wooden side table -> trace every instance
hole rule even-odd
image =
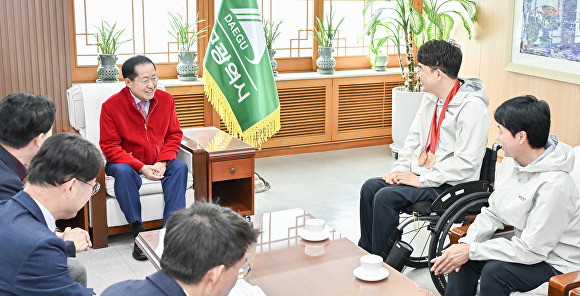
[[[183,129],[184,136],[181,147],[193,154],[194,197],[196,201],[202,200],[212,202],[229,207],[238,213],[252,215],[254,211],[254,171],[255,151],[254,147],[214,127]]]

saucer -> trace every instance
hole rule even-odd
[[[365,281],[379,281],[384,279],[389,276],[389,272],[386,268],[382,267],[380,268],[378,273],[374,274],[370,274],[363,269],[362,266],[356,267],[353,271],[354,276],[359,279]]]
[[[329,229],[326,228],[322,231],[317,233],[313,233],[307,230],[308,229],[302,229],[304,230],[300,231],[299,235],[303,240],[310,241],[321,241],[325,240],[329,238],[330,233]]]

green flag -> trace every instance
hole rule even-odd
[[[206,95],[226,125],[231,134],[254,146],[259,146],[280,129],[280,106],[276,87],[266,48],[265,39],[260,14],[256,0],[228,0],[222,2],[210,38],[204,61],[203,82]]]

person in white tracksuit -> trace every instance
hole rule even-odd
[[[451,186],[479,179],[479,175],[485,151],[491,121],[488,110],[489,98],[482,81],[478,79],[465,79],[457,77],[461,64],[462,58],[461,50],[454,43],[441,40],[432,40],[424,44],[418,51],[418,71],[425,93],[418,111],[413,121],[403,147],[398,153],[399,158],[393,165],[389,174],[368,180],[363,184],[360,194],[360,216],[361,234],[359,246],[369,252],[386,257],[389,251],[385,248],[388,239],[396,229],[399,222],[399,211],[421,201],[431,201]],[[436,128],[437,136],[430,132],[431,128]],[[426,157],[432,154],[431,163]],[[421,155],[426,159],[420,162]]]
[[[549,135],[550,123],[550,113],[548,104],[529,95],[511,99],[503,103],[496,111],[494,116],[499,128],[497,139],[502,145],[505,155],[497,178],[495,190],[489,198],[489,207],[484,207],[468,230],[467,234],[458,244],[450,246],[440,257],[433,259],[432,271],[438,274],[450,274],[445,295],[475,295],[478,283],[480,279],[480,295],[508,295],[514,291],[525,292],[534,289],[555,275],[580,270],[580,199],[575,183],[569,174],[575,163],[574,152],[570,146],[561,142],[553,135]],[[495,231],[502,229],[507,225],[514,226],[514,235],[511,239],[491,237]]]

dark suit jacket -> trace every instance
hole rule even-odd
[[[20,178],[19,178],[16,165],[9,152],[7,151],[0,144],[0,200],[7,200],[23,189],[24,185]]]
[[[73,280],[67,267],[66,247],[64,241],[50,231],[40,209],[33,199],[23,190],[7,201],[0,201],[0,253],[0,295],[92,295],[92,290],[85,287]]]
[[[149,276],[144,280],[130,280],[121,282],[108,287],[100,296],[116,296],[120,295],[122,296],[129,295],[152,296],[158,296],[162,295],[173,296],[184,296],[186,295],[182,288],[171,278],[163,271],[161,270]]]
[[[10,153],[7,151],[0,144],[0,200],[8,200],[24,188],[24,184],[20,179],[18,175],[16,165],[13,160]],[[65,241],[67,249],[67,257],[76,257],[76,248],[73,241]]]

